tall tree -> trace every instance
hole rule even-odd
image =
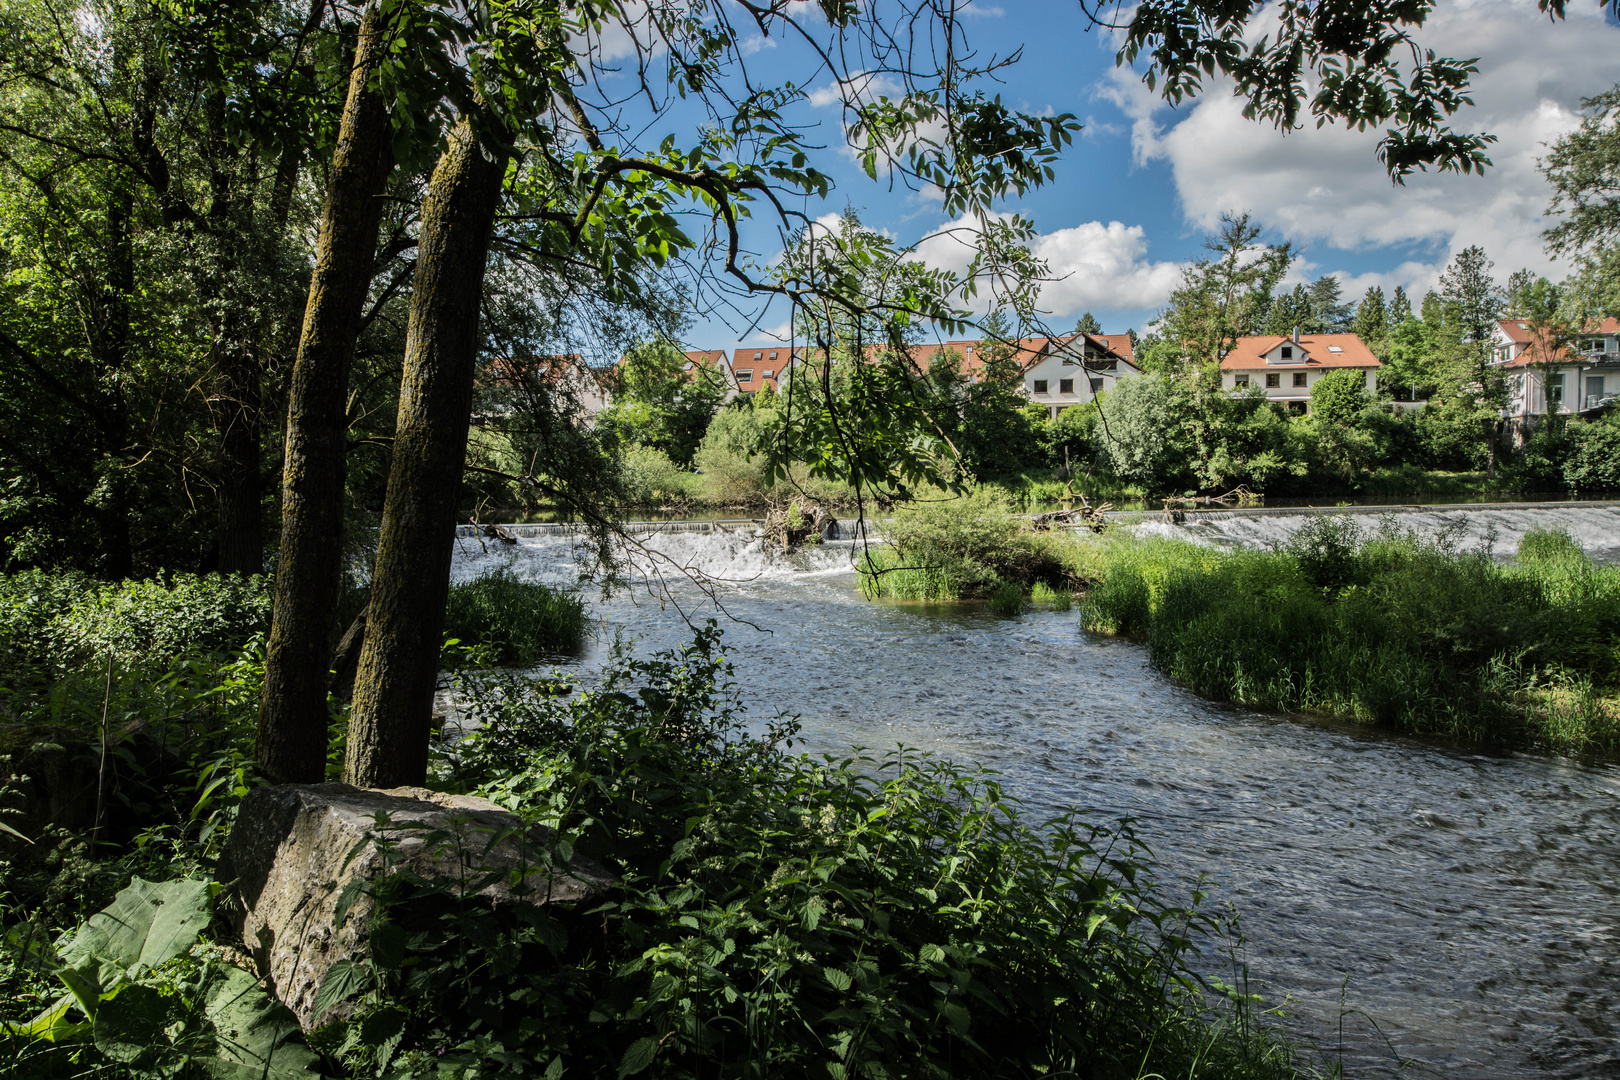
[[[324,778],[328,719],[326,702],[331,616],[337,605],[341,576],[349,369],[371,280],[392,138],[387,105],[376,78],[387,51],[389,34],[381,3],[372,3],[362,16],[332,163],[303,324],[290,386],[282,486],[282,522],[273,614],[254,756],[266,775],[279,782],[318,782]]]
[[[1077,322],[1074,332],[1078,334],[1099,334],[1103,333],[1101,325],[1090,311],[1086,311]]]
[[[1367,343],[1383,340],[1387,332],[1387,315],[1384,294],[1380,286],[1370,286],[1356,310],[1353,331]]]
[[[1492,362],[1495,327],[1504,299],[1491,273],[1493,265],[1481,247],[1471,246],[1456,255],[1440,277],[1440,298],[1448,319],[1457,327],[1459,348],[1455,362],[1456,374],[1463,396],[1471,402],[1485,443],[1489,477],[1495,479],[1497,434],[1501,411],[1508,402],[1508,387],[1505,372]]]
[[[1326,275],[1312,283],[1309,289],[1309,332],[1322,334],[1343,332],[1348,326],[1353,308],[1342,300],[1342,286],[1335,275]]]
[[[1539,165],[1554,191],[1546,215],[1559,220],[1544,233],[1549,249],[1557,253],[1567,253],[1620,239],[1620,85],[1582,102],[1583,117],[1577,129],[1557,139]]]
[[[344,775],[347,782],[363,787],[420,784],[426,776],[430,713],[435,685],[476,366],[485,267],[508,158],[509,140],[494,117],[476,112],[457,123],[434,172],[424,204],[399,413],[364,640],[356,681]]]
[[[1410,301],[1403,287],[1397,286],[1389,304],[1386,320],[1391,329],[1396,328],[1412,317],[1412,311]]]

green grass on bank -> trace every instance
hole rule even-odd
[[[531,667],[545,659],[578,653],[590,626],[584,603],[577,592],[519,579],[510,569],[503,569],[450,587],[446,610],[445,635],[461,644],[454,656],[476,666],[508,666]]]
[[[1219,551],[1182,541],[1113,539],[1100,548],[1100,578],[1084,602],[1084,622],[1090,629],[1140,636],[1149,646],[1154,664],[1172,678],[1203,696],[1261,708],[1318,713],[1400,731],[1500,745],[1543,745],[1565,753],[1620,753],[1620,567],[1595,567],[1568,535],[1536,532],[1526,537],[1515,561],[1502,565],[1483,552],[1460,551],[1448,537],[1425,540],[1389,522],[1372,535],[1361,535],[1347,518],[1314,519],[1284,551]]]

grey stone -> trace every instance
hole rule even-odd
[[[327,972],[340,960],[362,960],[375,908],[370,896],[349,886],[408,868],[422,877],[449,883],[497,909],[509,905],[576,905],[614,886],[614,879],[592,861],[576,855],[563,872],[549,868],[539,849],[547,840],[544,830],[524,831],[520,818],[483,798],[443,794],[420,788],[361,789],[341,784],[269,786],[251,791],[244,799],[225,847],[220,880],[236,879],[235,922],[261,979],[298,1017],[305,1030],[313,1030],[341,1014],[342,1006],[315,1011],[315,1000]],[[336,912],[347,887],[352,904],[340,927]],[[501,871],[497,880],[488,883],[489,871]]]

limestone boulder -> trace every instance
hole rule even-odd
[[[363,959],[375,908],[366,884],[403,870],[464,890],[476,901],[497,908],[513,905],[577,905],[611,888],[615,881],[600,866],[577,854],[564,868],[552,868],[544,857],[545,830],[526,830],[519,818],[486,799],[433,792],[422,788],[362,789],[340,784],[263,787],[246,795],[226,845],[219,880],[235,880],[232,916],[262,980],[298,1017],[305,1030],[313,1030],[340,1013],[343,1003],[316,1008],[316,998],[328,971],[339,961]]]

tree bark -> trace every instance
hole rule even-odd
[[[456,126],[434,172],[423,208],[398,416],[364,642],[351,713],[345,769],[345,782],[364,788],[422,784],[426,775],[432,699],[437,676],[456,514],[459,505],[474,378],[484,273],[507,160],[505,151],[486,151],[465,116]]]
[[[349,371],[373,266],[381,209],[380,195],[388,175],[390,131],[386,102],[370,81],[386,47],[386,28],[378,4],[368,6],[360,24],[351,79],[332,164],[303,326],[291,380],[283,473],[282,521],[273,616],[257,735],[256,762],[274,782],[318,782],[324,778],[328,718],[326,695],[332,617],[340,584]]]

